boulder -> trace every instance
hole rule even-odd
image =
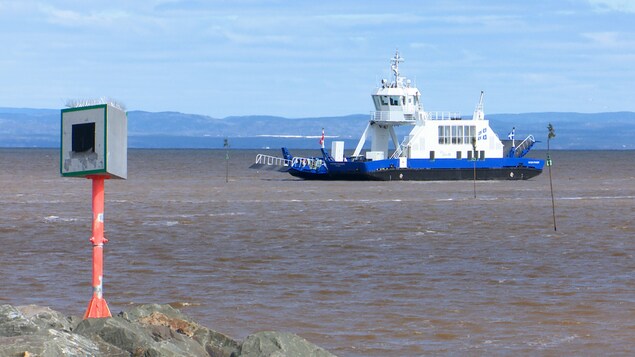
[[[269,331],[264,331],[253,334],[247,337],[242,343],[240,357],[292,357],[296,356],[311,357],[336,357],[334,355],[321,348],[294,334]]]
[[[143,356],[147,357],[158,356],[208,356],[203,347],[190,338],[186,338],[180,334],[168,329],[154,328],[148,328],[139,324],[131,322],[119,316],[110,318],[88,319],[81,322],[77,327],[75,332],[94,340],[99,340],[127,351],[131,356]]]
[[[17,306],[17,308],[22,314],[26,318],[32,322],[41,329],[55,329],[65,331],[73,331],[76,326],[82,321],[80,317],[74,316],[66,316],[63,314],[49,308],[36,305]]]
[[[114,346],[98,344],[83,336],[68,332],[51,329],[44,329],[41,333],[8,337],[0,337],[0,356],[12,356],[19,357],[28,356],[51,357],[63,356],[74,357],[97,356],[127,357],[131,354]]]
[[[32,305],[17,307],[3,304],[0,308],[0,356],[90,356],[130,356],[126,352],[113,346],[96,343],[83,336],[77,335],[70,332],[79,319],[64,316],[60,313],[49,308]]]
[[[0,337],[9,337],[33,334],[39,331],[39,326],[23,315],[18,309],[10,305],[4,305],[0,305]]]
[[[122,313],[122,317],[141,324],[154,327],[156,332],[161,331],[160,327],[166,327],[173,331],[191,338],[202,346],[206,351],[208,356],[215,357],[233,357],[238,356],[240,346],[238,342],[228,336],[200,325],[176,309],[168,305],[147,304],[135,307],[126,313]]]
[[[0,305],[0,356],[17,357],[31,356],[48,357],[64,356],[153,357],[199,356],[204,357],[288,357],[294,356],[313,357],[330,357],[334,355],[294,334],[274,332],[261,332],[248,336],[241,344],[230,337],[202,326],[169,305],[143,305],[135,307],[114,317],[81,320],[77,317],[67,317],[58,312],[45,307],[30,305],[16,308],[10,305]]]

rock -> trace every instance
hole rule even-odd
[[[130,356],[126,352],[110,345],[100,345],[83,336],[70,333],[77,322],[77,318],[65,317],[60,313],[45,307],[30,305],[16,308],[9,305],[1,305],[0,310],[0,356],[97,356],[101,355],[116,356]]]
[[[242,343],[240,357],[292,357],[296,356],[311,357],[334,357],[336,356],[300,337],[294,334],[277,332],[265,331],[250,335]]]
[[[35,305],[17,306],[17,308],[22,314],[26,318],[32,322],[41,329],[45,329],[50,328],[65,331],[73,331],[76,326],[81,322],[81,318],[74,316],[68,317],[59,312],[56,311],[49,308]]]
[[[156,356],[208,356],[204,348],[193,340],[185,337],[171,330],[148,328],[139,324],[133,323],[121,317],[117,317],[96,319],[88,319],[81,322],[77,327],[75,331],[77,333],[93,339],[100,339],[107,343],[118,347],[128,352],[133,356],[143,356],[147,357]]]
[[[51,357],[62,356],[74,357],[97,356],[128,357],[130,354],[113,346],[102,346],[83,336],[68,332],[51,329],[46,329],[41,332],[42,333],[8,337],[0,337],[0,356],[14,356],[18,357],[27,356]]]
[[[81,320],[77,317],[66,317],[62,314],[46,307],[30,305],[17,308],[10,305],[0,305],[0,356],[17,357],[31,356],[46,357],[68,356],[149,357],[196,356],[215,357],[333,357],[330,353],[296,335],[276,332],[260,332],[247,337],[242,345],[230,337],[202,326],[169,305],[140,305],[115,317]]]
[[[132,321],[136,321],[142,324],[155,327],[162,326],[167,327],[171,330],[187,336],[202,345],[209,356],[214,357],[233,357],[238,355],[240,345],[237,341],[221,333],[212,330],[200,325],[169,305],[160,305],[152,304],[138,306],[123,314],[124,317]]]
[[[0,305],[0,337],[8,337],[24,335],[33,334],[39,331],[39,327],[29,319],[22,314],[18,309],[10,305]]]
[[[210,357],[239,357],[240,345],[233,339],[223,334],[204,327],[201,327],[195,331],[193,338],[202,345],[203,345]]]
[[[154,341],[151,336],[145,331],[141,332],[132,327],[130,323],[120,318],[97,318],[83,320],[77,327],[74,332],[93,340],[100,340],[104,342],[120,348],[131,353],[137,350],[147,350]]]

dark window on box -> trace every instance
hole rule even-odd
[[[95,152],[95,122],[91,123],[76,124],[72,125],[72,151],[75,152],[89,152],[87,151]]]

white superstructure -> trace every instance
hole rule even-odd
[[[412,85],[411,81],[400,75],[398,64],[404,60],[397,51],[391,61],[391,68],[394,76],[391,82],[385,79],[381,80],[381,85],[372,95],[375,111],[371,112],[370,120],[352,156],[359,157],[368,136],[371,141],[371,149],[363,155],[368,159],[377,160],[389,158],[456,159],[472,158],[474,150],[479,158],[503,158],[503,144],[489,125],[489,121],[484,117],[483,106],[483,91],[471,119],[463,118],[457,113],[443,112],[425,112],[420,99],[422,93]],[[409,134],[399,142],[394,128],[402,125],[414,126]]]

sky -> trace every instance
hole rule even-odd
[[[405,60],[400,67],[402,75],[409,77],[421,91],[425,110],[458,112],[470,116],[483,89],[485,93],[484,107],[486,113],[635,111],[635,0],[390,0],[231,0],[227,1],[165,0],[94,0],[0,0],[0,107],[61,108],[70,100],[110,97],[124,104],[128,110],[173,111],[222,118],[230,116],[267,115],[300,118],[368,113],[373,110],[370,95],[383,78],[391,78],[390,59],[397,49]]]

